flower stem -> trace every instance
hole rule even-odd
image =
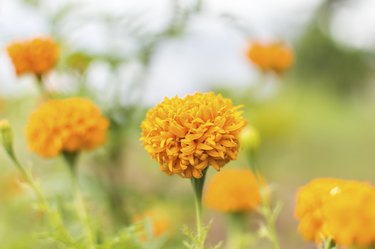
[[[60,241],[67,245],[71,246],[71,248],[79,248],[79,246],[74,240],[69,233],[65,227],[60,212],[57,210],[53,210],[48,203],[39,185],[32,176],[25,168],[20,162],[17,158],[15,154],[12,146],[10,146],[7,151],[9,156],[12,160],[16,167],[33,191],[37,199],[40,209],[47,214],[48,221],[53,228],[57,235]]]
[[[47,90],[45,84],[43,80],[43,76],[41,75],[36,75],[37,81],[37,85],[39,89],[41,95],[44,100],[46,100],[50,98],[51,97],[49,92]]]
[[[269,197],[268,197],[263,194],[261,194],[262,198],[262,214],[264,217],[266,221],[267,227],[267,229],[269,233],[269,237],[274,249],[281,249],[277,233],[276,224],[275,218],[272,212],[271,205],[270,207]]]
[[[257,163],[256,150],[251,150],[247,155],[248,162],[250,167],[254,174],[256,178],[258,185],[262,189],[260,194],[262,206],[260,211],[266,222],[269,240],[270,240],[272,244],[274,249],[281,249],[280,243],[278,237],[276,226],[276,216],[273,211],[271,207],[270,198],[270,194],[267,186],[265,186],[264,178],[263,178],[259,167]]]
[[[196,220],[197,233],[198,243],[198,248],[196,249],[204,249],[205,239],[205,235],[202,231],[203,224],[202,221],[202,197],[203,189],[205,181],[206,173],[207,169],[206,168],[203,172],[203,176],[201,178],[197,179],[193,177],[194,178],[191,178],[192,185],[194,192],[195,196],[195,200]]]
[[[246,214],[244,213],[230,213],[228,217],[229,219],[228,235],[227,236],[228,240],[226,246],[227,249],[244,249],[248,247],[248,241],[244,239],[248,237],[251,235],[247,234],[245,236]]]
[[[332,239],[328,239],[323,245],[323,249],[335,249],[336,247],[335,243]]]
[[[95,238],[95,234],[90,223],[89,218],[83,196],[80,190],[78,180],[76,165],[78,154],[76,153],[70,153],[64,152],[63,156],[69,167],[70,172],[74,198],[74,202],[76,210],[77,215],[81,223],[84,230],[86,236],[86,240],[88,248],[86,249],[96,249],[95,243],[96,239]]]

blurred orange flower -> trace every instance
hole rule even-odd
[[[375,242],[375,188],[371,185],[365,182],[349,181],[337,179],[324,178],[314,180],[301,188],[298,192],[297,197],[297,202],[295,214],[297,218],[300,222],[299,227],[299,231],[306,240],[311,240],[318,243],[330,238],[334,239],[338,245],[352,246],[353,245],[369,245]]]
[[[204,203],[208,208],[222,212],[248,212],[253,211],[261,204],[260,188],[256,178],[250,170],[240,169],[232,169],[230,170],[226,170],[214,175],[208,183],[204,197]]]
[[[151,232],[150,236],[151,235],[156,238],[157,238],[165,234],[170,230],[171,226],[171,222],[167,214],[166,214],[160,210],[154,209],[156,210],[151,210],[144,213],[135,217],[135,222],[145,221],[145,225],[143,226],[142,227],[142,234],[141,239],[143,240],[147,240],[147,233]],[[146,225],[149,221],[151,226],[149,229]],[[150,229],[153,231],[148,231],[146,230]]]
[[[239,135],[242,129],[246,124],[239,106],[233,106],[232,101],[219,95],[211,93],[198,93],[181,98],[177,96],[171,99],[167,98],[156,106],[148,111],[145,119],[141,125],[142,132],[141,139],[147,152],[151,155],[151,157],[159,162],[161,170],[170,175],[177,174],[186,178],[200,178],[204,169],[210,165],[218,170],[231,160],[236,159],[239,145]]]
[[[2,176],[0,179],[0,202],[2,201],[6,201],[11,198],[15,197],[21,194],[22,192],[21,181],[18,175],[16,174],[9,174]]]
[[[26,129],[27,140],[30,149],[43,157],[51,157],[56,156],[63,152],[72,152],[93,149],[104,143],[106,139],[106,135],[109,124],[108,120],[104,117],[99,109],[89,100],[81,98],[71,98],[60,100],[50,100],[42,104],[29,118]]]
[[[55,41],[50,38],[37,38],[21,42],[14,42],[8,46],[7,51],[12,61],[15,68],[16,74],[19,76],[24,74],[31,73],[38,75],[42,75],[49,72],[53,68],[57,61],[59,57],[59,48]]]
[[[290,68],[293,63],[294,58],[293,53],[290,48],[288,48],[284,43],[278,42],[268,44],[258,43],[260,42],[255,42],[250,44],[247,50],[247,55],[248,59],[254,63],[259,68],[264,71],[272,71],[278,74],[282,74],[283,73]]]
[[[368,184],[354,184],[352,183],[345,192],[339,193],[329,202],[325,206],[323,210],[326,217],[326,222],[329,226],[330,232],[333,238],[338,245],[347,247],[356,246],[361,248],[375,245],[375,188]]]

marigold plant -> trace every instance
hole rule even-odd
[[[35,39],[13,43],[8,46],[7,51],[12,61],[17,75],[21,75],[31,73],[38,75],[42,75],[49,72],[53,68],[57,61],[59,57],[59,48],[53,39],[49,38],[35,38]]]
[[[250,44],[247,50],[247,55],[248,59],[254,63],[257,67],[264,71],[272,71],[276,73],[281,74],[290,68],[293,63],[294,58],[293,53],[290,48],[289,48],[284,44],[280,42],[276,42],[267,44],[263,43],[255,42]]]
[[[50,100],[40,105],[38,109],[31,114],[28,121],[26,129],[27,141],[30,149],[43,157],[51,157],[56,156],[63,152],[74,152],[93,149],[104,143],[106,139],[106,135],[109,124],[108,120],[104,117],[99,109],[89,100],[82,98],[70,98],[59,100]]]
[[[233,169],[229,170],[225,170],[213,176],[210,182],[209,180],[205,193],[204,198],[205,205],[209,208],[222,212],[233,212],[233,213],[254,211],[261,203],[260,189],[256,178],[250,170],[240,169]]]
[[[295,215],[300,222],[299,227],[299,231],[306,240],[311,240],[319,243],[332,238],[337,244],[341,245],[350,246],[354,245],[358,246],[369,245],[375,242],[375,190],[373,186],[367,183],[328,178],[321,178],[312,181],[300,189],[297,195],[297,202]]]
[[[155,159],[159,162],[161,170],[170,175],[174,174],[178,174],[186,178],[201,178],[204,170],[210,165],[217,170],[218,170],[231,160],[236,159],[239,145],[239,135],[241,130],[246,124],[239,106],[234,106],[231,100],[211,92],[209,93],[198,93],[181,98],[177,96],[170,99],[166,98],[156,106],[148,111],[146,117],[141,126],[142,130],[142,134],[141,139],[147,152]]]

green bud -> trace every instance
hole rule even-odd
[[[260,136],[257,130],[253,127],[249,125],[242,130],[242,131],[240,135],[240,145],[247,150],[251,150],[252,151],[256,150],[259,146],[260,142]]]
[[[13,144],[14,134],[13,136],[13,131],[8,121],[9,120],[1,120],[0,123],[0,133],[1,141],[4,147],[4,148],[8,154],[13,160],[14,157]]]

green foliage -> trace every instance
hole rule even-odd
[[[209,247],[205,247],[205,243],[208,233],[210,229],[211,223],[207,226],[203,225],[201,227],[201,232],[200,234],[192,231],[186,226],[183,227],[183,232],[187,239],[186,238],[183,242],[184,247],[188,249],[206,249],[204,248],[211,249],[220,249],[222,245],[222,242],[221,242],[214,246]]]
[[[324,32],[317,22],[314,22],[305,32],[299,41],[296,48],[296,63],[294,73],[294,77],[304,80],[299,80],[299,84],[319,84],[326,88],[330,88],[341,95],[346,95],[354,91],[364,89],[368,82],[371,71],[371,67],[368,60],[365,52],[337,44],[328,34]]]

